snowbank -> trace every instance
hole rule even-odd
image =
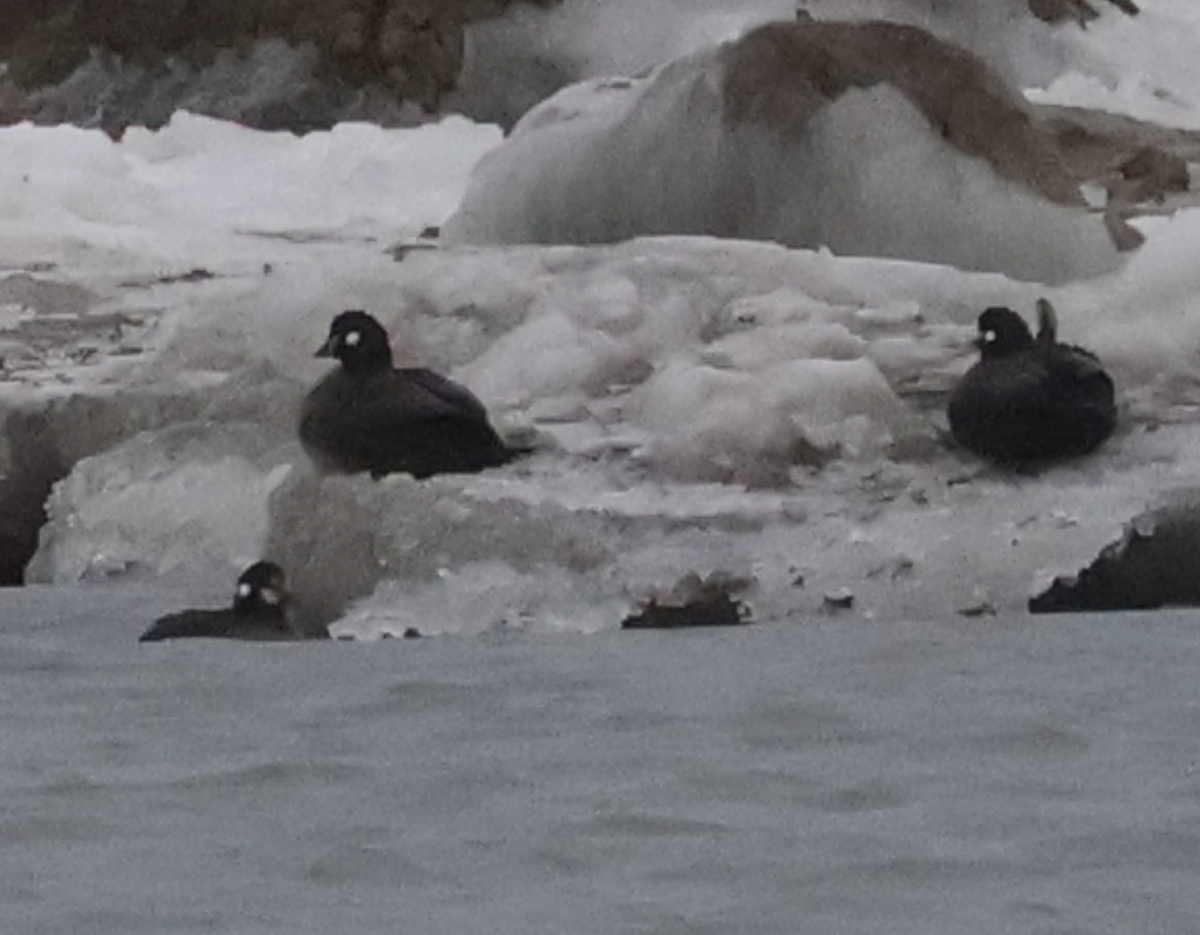
[[[762,26],[736,42],[673,62],[644,78],[597,81],[567,89],[526,114],[507,140],[483,159],[460,208],[444,229],[449,243],[607,243],[647,234],[682,233],[769,240],[800,247],[826,247],[839,254],[889,256],[940,262],[1043,282],[1059,282],[1114,269],[1119,259],[1099,217],[1086,212],[1076,183],[1060,160],[1054,141],[1027,112],[1019,97],[969,54],[912,27],[884,24],[801,23]]]

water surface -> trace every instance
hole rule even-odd
[[[0,685],[6,714],[0,734],[0,898],[6,930],[33,935],[164,933],[605,933],[1132,933],[1190,931],[1200,913],[1200,710],[1195,691],[1200,641],[1193,614],[877,623],[840,617],[712,632],[452,636],[378,642],[259,646],[207,641],[139,646],[135,636],[150,618],[180,603],[162,591],[28,588],[0,593]]]

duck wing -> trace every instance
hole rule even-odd
[[[1078,346],[1061,344],[1055,346],[1045,357],[1047,370],[1054,391],[1077,394],[1085,390],[1101,401],[1106,397],[1109,404],[1113,403],[1114,389],[1112,381],[1096,354]]]
[[[1117,415],[1114,384],[1096,356],[1083,349],[1061,345],[1056,348],[1049,368],[1051,375],[1049,387],[1053,397],[1051,410],[1068,453],[1083,453],[1094,448],[1110,436],[1116,427]]]
[[[423,368],[406,368],[395,371],[397,382],[403,381],[407,382],[415,394],[419,392],[428,394],[430,398],[447,407],[452,411],[486,420],[488,411],[481,401],[466,387],[436,372]]]
[[[402,471],[420,479],[439,473],[467,473],[502,464],[516,456],[494,432],[482,403],[465,388],[428,370],[404,369],[362,376],[335,371],[319,384],[307,398],[300,425],[300,436],[311,456],[325,469],[346,472],[368,471],[376,476]]]
[[[140,635],[139,642],[153,642],[185,637],[210,635],[210,631],[218,625],[216,618],[221,617],[222,611],[187,610],[162,616]]]
[[[187,610],[169,614],[160,618],[138,638],[140,642],[153,642],[185,638],[235,639],[257,641],[274,641],[291,640],[297,638],[283,613],[277,610],[254,613],[242,613],[229,609],[215,610]]]

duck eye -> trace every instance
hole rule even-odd
[[[361,333],[356,330],[348,332],[346,335],[343,342],[346,346],[355,347],[361,342]]]
[[[253,588],[249,583],[243,582],[238,585],[236,593],[238,597],[243,598],[249,597],[253,593]]]

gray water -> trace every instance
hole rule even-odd
[[[535,636],[516,633],[375,642],[261,646],[207,642],[138,646],[135,636],[150,618],[180,603],[167,593],[95,587],[0,592],[0,661],[4,716],[0,749],[0,930],[24,935],[166,933],[514,933],[890,933],[1190,933],[1200,918],[1200,631],[1195,614],[881,623],[838,617],[728,631]]]

